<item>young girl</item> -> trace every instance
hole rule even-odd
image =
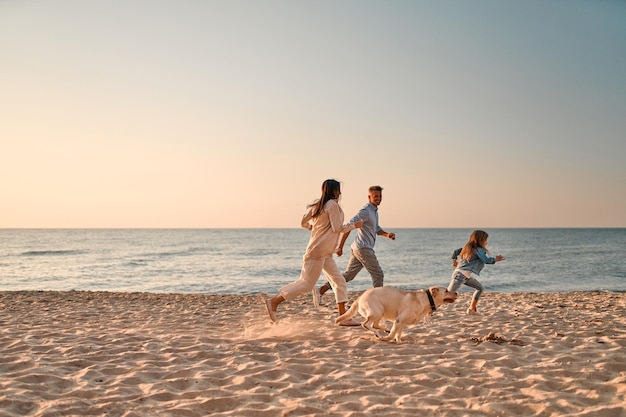
[[[457,292],[460,287],[464,284],[475,289],[469,309],[467,311],[468,314],[481,315],[477,310],[477,303],[484,289],[482,285],[471,273],[479,275],[485,264],[494,264],[505,259],[502,255],[498,255],[494,258],[490,257],[488,250],[487,252],[488,235],[485,231],[479,230],[474,230],[471,235],[467,243],[461,248],[455,250],[452,254],[452,262],[454,269],[448,291]]]
[[[335,295],[338,308],[339,316],[345,312],[345,304],[348,300],[346,282],[333,258],[333,253],[337,250],[338,239],[341,234],[361,227],[364,221],[360,220],[343,225],[344,215],[338,201],[341,194],[339,181],[328,179],[322,185],[322,197],[308,206],[308,210],[303,217],[301,222],[301,226],[312,231],[304,257],[300,278],[294,282],[281,288],[278,295],[265,300],[266,307],[271,321],[276,322],[276,309],[281,303],[295,298],[312,290],[320,277],[322,270],[327,275]],[[359,323],[350,320],[340,323],[340,325],[359,325]]]

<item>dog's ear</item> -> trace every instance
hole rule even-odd
[[[433,297],[436,297],[437,296],[439,292],[439,288],[437,287],[432,287],[431,286],[430,291]]]

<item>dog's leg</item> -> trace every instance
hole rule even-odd
[[[369,331],[373,332],[378,338],[386,337],[386,333],[379,331],[381,330],[376,330],[376,325],[380,320],[380,318],[376,319],[375,319],[370,316],[366,318],[366,320],[362,323],[362,327]]]
[[[380,337],[380,339],[386,341],[390,341],[395,333],[396,326],[396,322],[394,322],[388,334],[384,336]]]
[[[376,329],[375,334],[380,340],[385,340],[386,336],[387,338],[388,333],[382,330],[377,330]]]
[[[381,338],[381,340],[388,341],[395,340],[396,343],[400,343],[404,324],[403,324],[397,320],[393,322],[393,324],[391,329],[388,335],[384,337]]]
[[[404,325],[401,324],[397,326],[397,329],[395,337],[395,342],[399,344],[401,343],[401,339]]]
[[[381,319],[381,317],[375,318],[370,315],[371,316],[367,316],[365,321],[361,324],[363,328],[367,330],[372,332],[379,338],[386,336],[386,333],[379,331],[381,330],[376,330],[380,327],[377,326]]]
[[[385,332],[389,332],[390,330],[389,326],[380,324],[380,320],[379,320],[374,323],[373,327],[377,329],[384,330]]]
[[[372,323],[373,323],[370,317],[366,317],[365,321],[360,325],[365,329],[369,331],[375,332],[374,328],[372,327]]]

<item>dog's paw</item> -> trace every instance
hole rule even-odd
[[[376,336],[380,339],[384,339],[387,338],[388,334],[388,333],[383,330],[381,330],[379,329],[374,332]]]

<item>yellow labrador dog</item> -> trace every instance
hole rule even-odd
[[[404,326],[415,324],[422,320],[426,315],[431,314],[441,305],[445,303],[453,303],[457,297],[457,293],[448,291],[445,287],[432,286],[428,290],[406,291],[384,286],[367,289],[353,304],[349,310],[335,320],[336,323],[352,318],[358,313],[366,319],[361,325],[365,328],[373,332],[382,340],[389,341],[393,339],[396,343],[400,343]],[[380,321],[384,319],[390,320],[394,323],[388,335],[374,329],[388,330],[380,326]]]

